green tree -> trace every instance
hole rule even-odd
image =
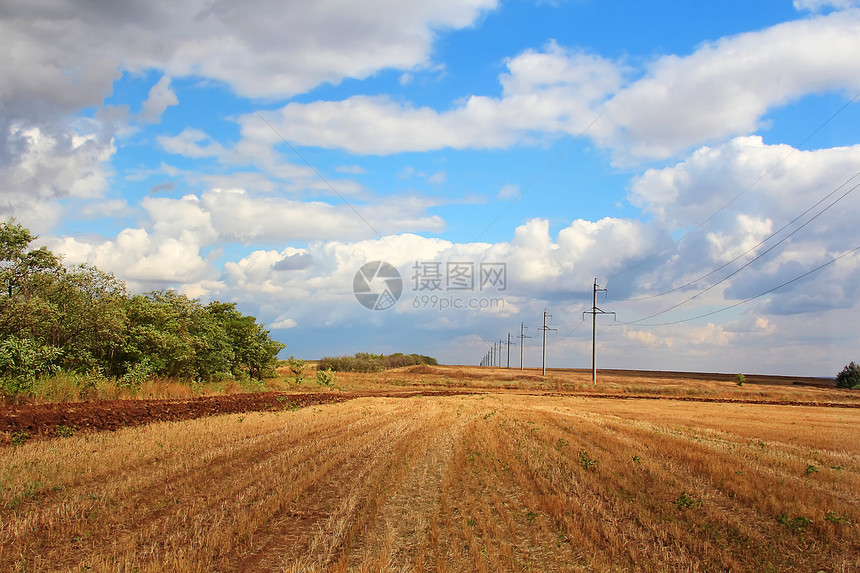
[[[34,250],[29,245],[37,238],[26,229],[11,219],[0,225],[0,336],[38,339],[43,338],[47,326],[56,320],[56,310],[44,296],[46,292],[57,280],[62,268],[56,256],[44,247]]]
[[[245,373],[253,378],[259,379],[273,375],[278,353],[283,349],[284,345],[270,338],[269,332],[256,322],[255,317],[242,315],[236,308],[235,303],[223,303],[215,301],[206,306],[207,312],[223,327],[230,342],[233,354],[230,365],[232,373],[237,376]]]
[[[242,315],[232,303],[213,302],[204,307],[200,302],[170,290],[130,296],[123,281],[94,267],[84,265],[64,267],[59,258],[45,248],[33,249],[30,244],[37,238],[11,218],[0,226],[0,378],[6,393],[14,394],[28,389],[36,378],[61,370],[81,373],[94,371],[133,383],[152,376],[205,380],[245,376],[261,379],[274,373],[277,355],[285,345],[271,339],[269,332],[252,317]]]
[[[840,388],[860,388],[860,365],[856,364],[852,361],[847,365],[844,368],[836,377],[836,386]]]

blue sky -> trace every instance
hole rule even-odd
[[[88,262],[121,277],[133,292],[172,288],[203,300],[232,301],[264,322],[292,355],[314,358],[362,351],[427,353],[449,363],[478,363],[493,342],[529,326],[525,365],[540,364],[537,331],[544,308],[554,316],[547,354],[550,366],[589,367],[591,332],[581,313],[590,307],[593,279],[609,290],[601,306],[618,314],[600,319],[600,365],[607,367],[831,376],[858,355],[860,232],[857,227],[860,154],[860,8],[854,0],[651,2],[440,0],[430,3],[383,0],[319,3],[182,1],[96,8],[84,2],[11,3],[0,12],[0,39],[5,45],[0,96],[0,216],[17,218],[70,263]],[[355,274],[370,261],[386,261],[401,272],[403,291],[395,306],[369,311],[353,295]],[[506,281],[482,284],[480,272],[504,265]],[[447,272],[473,272],[468,290]],[[382,276],[370,285],[381,294],[390,285]],[[430,269],[440,269],[442,282],[433,284]]]

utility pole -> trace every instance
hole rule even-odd
[[[506,366],[509,370],[510,366],[510,348],[511,344],[517,344],[512,342],[511,341],[511,333],[509,332],[507,336],[507,366]]]
[[[524,338],[532,338],[529,336],[525,336],[524,333],[525,327],[523,322],[521,322],[520,345],[521,349],[520,356],[521,371],[524,369],[523,364],[523,356]]]
[[[597,318],[598,314],[612,314],[614,318],[617,313],[604,311],[598,308],[596,304],[598,292],[607,292],[607,289],[598,287],[597,278],[594,279],[593,294],[593,303],[591,311],[583,311],[583,319],[585,314],[592,314],[592,320],[593,331],[592,342],[592,371],[593,385],[596,385],[597,381],[596,357],[597,337],[597,332],[596,328],[597,324]]]
[[[557,329],[553,329],[546,326],[547,318],[552,318],[552,315],[548,315],[545,309],[543,315],[543,326],[539,329],[542,330],[542,376],[545,376],[546,370],[546,333],[549,329],[557,332]]]

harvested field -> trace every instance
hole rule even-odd
[[[485,394],[389,398],[368,396],[296,409],[220,415],[42,440],[0,450],[0,571],[515,571],[663,570],[672,571],[860,571],[860,442],[856,438],[860,409],[649,399],[623,400],[587,396],[527,395],[499,391]]]

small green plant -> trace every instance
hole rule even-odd
[[[289,396],[279,396],[276,398],[279,403],[281,403],[284,410],[295,411],[300,410],[300,405],[292,401]]]
[[[633,462],[637,464],[641,463],[641,459],[639,456],[635,455],[632,458]]]
[[[334,385],[335,380],[335,376],[334,372],[330,368],[325,370],[317,370],[316,376],[317,382],[320,386],[330,387]]]
[[[568,443],[565,439],[561,438],[560,437],[557,441],[556,445],[556,449],[561,450],[568,445]]]
[[[528,511],[527,514],[527,520],[532,523],[537,516],[537,513],[533,511]]]
[[[736,382],[739,387],[743,386],[744,382],[745,382],[745,378],[744,374],[740,373],[739,372],[736,376]]]
[[[598,460],[590,458],[589,454],[584,448],[580,448],[579,453],[580,458],[580,462],[586,470],[594,468],[599,464]]]
[[[30,437],[28,433],[24,430],[20,430],[12,433],[11,438],[11,443],[16,446],[20,446],[24,444]]]
[[[58,425],[55,429],[56,435],[60,437],[64,437],[65,438],[74,436],[77,430],[77,427],[73,425],[72,426]]]
[[[802,532],[807,527],[813,523],[813,519],[803,516],[797,516],[793,518],[789,518],[787,514],[783,513],[776,519],[779,523],[796,532]]]
[[[835,523],[846,524],[851,524],[851,521],[847,514],[838,515],[835,511],[829,510],[825,515],[825,520]]]
[[[810,475],[816,473],[820,471],[818,467],[812,464],[807,464],[805,471],[806,475]]]
[[[293,375],[295,384],[300,384],[304,379],[304,371],[306,367],[305,361],[291,356],[288,361],[288,366]]]
[[[682,492],[682,494],[673,502],[675,506],[679,509],[695,508],[703,506],[703,500],[699,498],[696,498],[686,492]]]

